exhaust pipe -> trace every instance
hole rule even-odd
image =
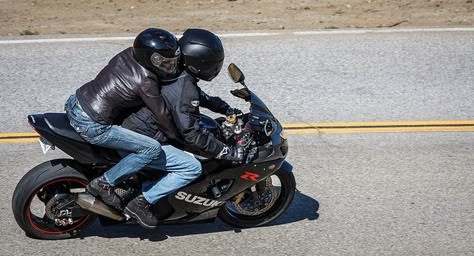
[[[111,207],[105,204],[100,200],[96,198],[90,194],[85,192],[86,193],[81,193],[77,194],[75,201],[82,208],[89,211],[118,221],[122,221],[126,218],[121,214]]]

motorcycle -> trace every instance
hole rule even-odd
[[[288,152],[288,146],[283,127],[259,97],[250,91],[244,81],[244,75],[235,64],[229,64],[228,72],[233,82],[242,84],[243,88],[230,91],[233,95],[250,103],[250,112],[225,118],[213,119],[204,115],[199,116],[201,125],[227,143],[235,143],[244,148],[247,155],[244,162],[238,163],[195,156],[202,164],[203,172],[200,177],[188,185],[159,200],[153,207],[154,214],[159,218],[161,224],[177,224],[213,221],[217,218],[234,227],[245,228],[261,226],[271,222],[280,216],[287,210],[295,195],[296,184],[291,165],[285,159]],[[48,161],[38,165],[25,174],[16,186],[12,200],[12,207],[15,220],[28,236],[40,239],[63,239],[76,236],[98,217],[103,224],[136,223],[116,209],[107,205],[87,192],[86,188],[89,181],[99,176],[121,159],[115,150],[87,144],[70,125],[66,114],[62,113],[29,114],[28,119],[30,124],[39,135],[43,150],[58,147],[73,159],[57,159]],[[113,189],[125,204],[141,193],[141,182],[150,179],[157,179],[164,175],[162,172],[145,168],[136,175],[126,180]]]

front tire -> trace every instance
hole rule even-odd
[[[222,221],[232,226],[240,228],[250,228],[264,225],[271,222],[283,214],[287,210],[293,199],[295,194],[296,186],[294,175],[290,172],[280,169],[264,181],[260,182],[256,187],[263,185],[268,187],[268,184],[272,184],[271,180],[275,177],[278,179],[280,184],[278,197],[274,201],[270,200],[271,205],[265,206],[268,208],[262,207],[264,210],[263,212],[253,208],[246,210],[243,208],[246,205],[253,204],[249,196],[244,196],[251,193],[250,188],[238,195],[245,198],[236,199],[240,202],[236,205],[235,201],[237,196],[227,202],[221,208],[218,215]],[[266,191],[266,189],[264,188],[259,191]],[[265,196],[266,199],[269,196]],[[239,205],[243,204],[243,207]]]
[[[70,201],[73,196],[68,189],[75,188],[85,188],[88,183],[88,179],[76,169],[76,164],[73,160],[65,159],[58,159],[45,162],[33,168],[20,180],[15,189],[12,200],[12,209],[16,221],[29,237],[40,239],[46,239],[50,240],[70,238],[79,234],[79,231],[85,228],[95,220],[95,216],[91,215],[87,215],[73,218],[68,218],[69,223],[63,223],[58,225],[58,218],[54,220],[49,217],[52,214],[50,209],[56,206],[54,203],[60,204],[66,201]]]

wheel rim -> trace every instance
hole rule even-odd
[[[71,178],[65,178],[52,181],[38,189],[34,192],[29,201],[27,211],[27,217],[31,226],[38,231],[45,234],[56,235],[67,233],[77,229],[85,224],[90,219],[90,215],[73,218],[69,218],[73,221],[65,225],[57,225],[55,221],[47,216],[47,205],[59,191],[67,191],[72,188],[85,188],[88,184],[82,180]]]
[[[252,220],[264,218],[272,215],[275,211],[275,209],[279,209],[284,203],[288,190],[287,185],[278,174],[274,174],[265,180],[259,183],[260,184],[265,183],[265,189],[259,189],[258,199],[263,201],[260,206],[256,206],[250,197],[250,189],[248,189],[227,202],[225,205],[226,210],[232,217],[244,220]],[[236,202],[236,197],[243,195],[244,197],[240,202]],[[273,198],[269,198],[270,195]]]

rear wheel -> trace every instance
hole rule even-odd
[[[59,159],[46,162],[35,167],[26,174],[19,182],[13,194],[12,207],[15,219],[18,224],[26,233],[30,237],[42,239],[62,239],[69,238],[76,235],[94,220],[95,216],[83,212],[74,201],[74,194],[71,193],[71,189],[83,189],[87,186],[88,182],[87,178],[74,168],[76,162],[66,159]]]
[[[280,169],[271,176],[265,180],[260,182],[253,187],[248,189],[237,195],[223,205],[219,212],[219,218],[231,226],[242,228],[249,228],[264,225],[274,220],[283,214],[287,209],[291,203],[294,197],[296,186],[295,180],[293,174]]]

